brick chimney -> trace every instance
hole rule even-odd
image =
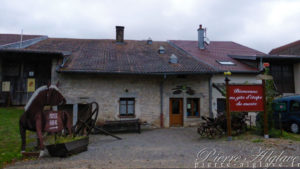
[[[199,25],[198,34],[198,47],[201,49],[205,49],[205,44],[204,37],[205,29],[203,29],[201,24]]]
[[[119,43],[123,43],[124,41],[124,26],[116,26],[116,42]]]

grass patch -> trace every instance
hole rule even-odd
[[[14,161],[19,160],[22,158],[21,151],[21,137],[19,131],[19,119],[23,112],[23,108],[19,108],[15,107],[16,108],[0,108],[0,168],[3,168],[5,164],[10,163]],[[55,135],[50,135],[52,136],[47,136],[44,141],[45,144],[56,144],[68,142],[84,138],[86,136],[68,137],[64,137],[58,136],[55,143],[54,136]],[[36,133],[27,130],[26,133],[26,152],[35,151],[37,150],[35,148],[36,144]]]
[[[259,143],[265,141],[261,138],[256,138],[258,139],[253,139],[252,142],[255,143]]]
[[[12,107],[10,108],[0,108],[0,168],[3,168],[4,165],[13,161],[19,160],[22,158],[21,151],[21,137],[19,131],[19,119],[23,112],[23,108],[17,107]],[[37,136],[35,132],[26,131],[26,145],[27,143],[26,150],[28,152],[33,151],[36,149],[34,147],[30,147],[28,143],[32,143],[36,142],[36,137],[28,137],[31,135]]]
[[[10,163],[14,161],[19,160],[22,158],[21,151],[21,137],[19,131],[19,119],[23,112],[23,108],[18,108],[14,107],[16,108],[0,108],[0,169],[1,167],[2,169],[5,164]],[[54,135],[49,135],[51,136],[47,136],[44,140],[45,145],[50,144],[56,144],[68,142],[84,138],[85,136],[70,137],[66,137],[58,136],[55,142],[54,137]],[[26,152],[36,151],[35,147],[36,145],[36,133],[27,130],[26,133]]]
[[[271,129],[269,132],[270,137],[273,138],[278,138],[291,140],[296,141],[300,141],[300,134],[296,134],[287,132],[286,131],[282,131],[282,135],[281,132],[281,131],[277,129]]]
[[[249,130],[244,133],[236,136],[233,136],[233,140],[250,140],[254,143],[257,143],[264,142],[264,140],[263,136],[262,136],[257,133],[257,129],[254,127],[251,129],[247,129]],[[290,132],[283,131],[281,136],[281,131],[277,129],[272,128],[269,132],[270,139],[271,138],[277,138],[289,140],[296,141],[300,141],[300,134],[288,133]]]
[[[75,136],[77,137],[69,136],[57,136],[56,141],[55,138],[52,134],[52,136],[47,136],[45,143],[46,141],[46,145],[56,144],[65,143],[78,140],[88,137],[86,136]]]
[[[233,136],[233,140],[253,140],[258,139],[261,137],[257,135],[256,134],[256,129],[254,128],[248,128],[247,131],[244,132],[244,133],[237,135]]]
[[[0,168],[2,168],[4,164],[11,162],[12,160],[16,160],[21,158],[20,148],[21,142],[21,140],[19,132],[19,118],[23,112],[23,109],[19,108],[0,108]]]

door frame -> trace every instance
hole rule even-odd
[[[180,127],[184,126],[184,104],[183,106],[184,102],[184,99],[182,98],[169,98],[169,127],[173,127],[176,126],[174,127],[178,126],[176,127],[180,126]],[[172,122],[173,122],[172,107],[172,100],[176,100],[176,99],[180,100],[180,104],[179,108],[181,112],[180,113],[181,117],[180,115],[181,119],[181,124],[177,125],[178,124],[173,125]]]

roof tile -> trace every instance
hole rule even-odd
[[[188,55],[173,47],[168,42],[153,42],[150,46],[144,41],[127,40],[124,44],[116,44],[114,40],[99,40],[77,39],[48,38],[48,39],[40,42],[25,49],[35,50],[58,51],[68,51],[72,52],[69,60],[61,70],[65,72],[75,71],[80,72],[90,72],[113,73],[191,73],[205,73],[212,72],[215,70],[210,66],[196,61],[192,56]],[[178,58],[178,64],[173,64],[169,63],[170,54],[175,54]],[[160,46],[164,46],[166,52],[163,54],[159,54],[158,50]]]
[[[272,49],[272,50],[268,53],[272,55],[281,54],[289,54],[291,53],[287,52],[284,51],[292,47],[296,46],[300,46],[300,40],[284,45],[277,48]]]
[[[228,56],[231,55],[248,56],[265,55],[267,55],[263,53],[258,51],[236,43],[235,42],[225,41],[211,41],[209,45],[206,45],[206,49],[202,50],[198,48],[198,41],[187,41],[175,40],[171,40],[170,42],[181,49],[184,50],[201,61],[213,67],[218,71],[231,71],[246,72],[250,72],[257,71],[257,69],[249,66],[241,62],[230,57]],[[218,61],[229,61],[234,63],[234,65],[230,66],[225,65],[221,65]]]
[[[19,42],[20,42],[21,38],[21,35],[19,34],[0,34],[0,46],[3,45]],[[36,38],[41,37],[43,36],[41,35],[23,35],[22,39],[23,41]]]

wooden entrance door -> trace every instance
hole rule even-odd
[[[183,99],[181,98],[171,98],[169,102],[169,112],[170,126],[183,126]]]

